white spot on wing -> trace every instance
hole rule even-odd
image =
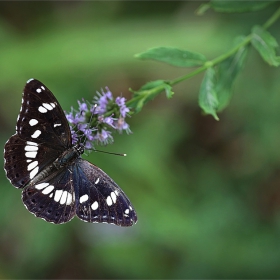
[[[113,204],[112,200],[110,196],[108,196],[106,200],[108,206],[111,206]]]
[[[67,200],[67,196],[68,192],[67,191],[63,191],[63,193],[60,200],[60,204],[65,204]]]
[[[53,110],[53,108],[50,104],[46,103],[41,104],[48,110]]]
[[[55,103],[50,103],[50,104],[54,109],[56,105],[55,104]]]
[[[37,154],[38,153],[34,151],[32,152],[26,152],[25,155],[27,158],[35,158]]]
[[[45,182],[43,183],[41,183],[34,186],[36,189],[40,190],[48,186],[50,184]]]
[[[91,206],[92,210],[96,210],[98,207],[98,203],[96,200]]]
[[[97,180],[96,179],[95,184],[98,184],[100,179],[98,177]]]
[[[115,193],[113,192],[111,192],[111,196],[113,203],[116,203],[117,197]]]
[[[54,124],[54,128],[58,126],[61,126],[61,124]]]
[[[37,89],[36,90],[37,93],[41,93],[42,90],[39,88]]]
[[[85,195],[81,196],[79,202],[82,203],[87,201],[89,197],[86,193]]]
[[[28,80],[27,83],[31,82],[31,81],[35,79],[32,78]]]
[[[33,161],[35,162],[32,162],[28,165],[27,170],[29,171],[33,169],[38,165],[38,161]]]
[[[32,145],[37,146],[39,145],[35,142],[29,141],[26,142],[27,145]]]
[[[37,167],[33,169],[30,173],[30,179],[33,179],[38,172],[38,169],[40,168]]]
[[[46,113],[47,111],[47,109],[45,107],[41,106],[38,108],[38,111],[42,113]]]
[[[67,198],[66,205],[70,205],[72,202],[72,195],[69,193],[68,192]]]
[[[39,148],[35,146],[31,146],[27,145],[26,147],[25,145],[25,149],[24,147],[25,151],[37,151],[38,149]]]
[[[26,162],[29,163],[33,160],[30,159],[27,159]]]
[[[63,192],[62,190],[56,190],[55,193],[54,199],[56,202],[60,201],[61,197],[61,196]]]
[[[36,119],[32,119],[29,121],[29,125],[32,126],[36,125],[38,122]]]
[[[44,90],[45,90],[45,87],[43,86],[40,87]]]
[[[41,131],[40,130],[36,130],[31,136],[32,138],[36,138],[40,136],[39,135],[41,134]]]
[[[43,194],[47,194],[51,193],[54,188],[54,186],[52,185],[50,185],[46,187],[42,192]]]
[[[125,214],[129,214],[130,210],[128,209],[126,209],[125,212]]]

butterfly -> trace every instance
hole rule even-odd
[[[102,170],[81,157],[84,151],[83,143],[72,144],[71,131],[63,110],[52,92],[42,83],[35,79],[29,79],[25,85],[20,112],[17,119],[16,132],[5,144],[4,157],[5,162],[4,167],[7,177],[16,188],[22,189],[22,200],[26,208],[36,216],[52,223],[59,224],[68,222],[75,216],[86,222],[101,223],[109,223],[121,226],[131,226],[137,222],[137,215],[129,199],[117,184]]]

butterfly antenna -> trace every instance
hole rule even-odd
[[[127,156],[127,154],[121,153],[116,153],[104,151],[101,150],[91,149],[92,150],[95,152],[99,152],[109,154],[120,156]]]

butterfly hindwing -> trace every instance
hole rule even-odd
[[[57,224],[68,222],[76,215],[82,220],[87,222],[110,223],[122,226],[131,226],[137,222],[137,216],[135,211],[129,200],[116,183],[103,171],[94,165],[83,159],[79,159],[69,167],[58,173],[54,174],[33,186],[28,187],[23,190],[22,199],[27,209],[36,216],[42,218],[47,221]]]
[[[67,222],[71,220],[75,215],[75,196],[72,178],[72,171],[66,168],[52,174],[47,178],[42,181],[35,184],[27,187],[23,190],[22,197],[23,202],[27,209],[36,216],[42,218],[47,221],[52,223],[59,224]]]
[[[104,172],[101,169],[87,161],[79,158],[73,168],[73,180],[75,191],[77,197],[76,202],[76,215],[81,219],[88,222],[99,222],[110,223],[122,226],[130,226],[137,222],[137,215],[132,205],[127,197],[118,185]]]

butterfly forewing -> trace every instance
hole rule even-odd
[[[68,123],[63,111],[55,97],[47,87],[37,80],[31,78],[27,83],[24,89],[21,109],[17,123],[17,134],[23,139],[27,141],[33,141],[37,143],[41,143],[45,146],[49,146],[53,148],[59,149],[62,151],[67,147],[71,147],[71,135]]]

